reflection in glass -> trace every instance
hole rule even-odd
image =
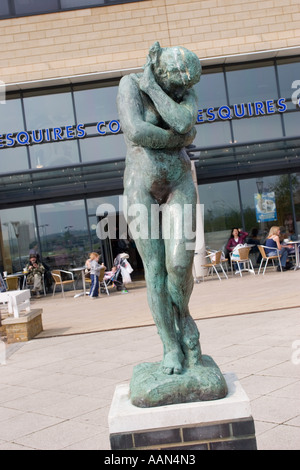
[[[80,141],[80,144],[82,159],[83,162],[91,162],[117,158],[126,156],[126,147],[123,135],[121,134],[117,134],[115,135],[111,135],[95,137],[87,138]]]
[[[295,212],[295,219],[296,217],[295,226],[295,238],[299,239],[300,237],[300,173],[295,173],[290,175],[293,194],[293,200]]]
[[[288,99],[292,99],[292,94],[296,92],[297,96],[300,98],[299,92],[297,93],[297,89],[299,90],[299,83],[295,83],[292,89],[293,82],[300,80],[300,62],[295,63],[283,64],[278,65],[278,73],[279,81],[280,95]]]
[[[49,94],[37,96],[28,96],[24,98],[25,118],[26,118],[27,130],[31,130],[44,129],[64,126],[73,125],[75,124],[71,93],[58,93],[54,94]]]
[[[0,265],[0,271],[4,270],[11,274],[22,270],[25,265],[28,261],[29,251],[33,245],[37,245],[36,234],[36,229],[34,219],[34,212],[33,207],[28,207],[0,210],[0,232],[2,229],[2,237],[3,243],[2,247],[3,263],[3,270]]]
[[[109,87],[95,88],[84,90],[79,90],[74,92],[74,99],[75,103],[77,120],[85,124],[103,121],[106,121],[118,119],[118,114],[116,100],[118,90],[118,86],[113,86]]]
[[[234,227],[241,227],[241,213],[238,196],[237,181],[226,182],[200,185],[198,187],[200,200],[200,204],[204,204],[204,221],[205,241],[206,247],[217,250],[222,249],[223,251],[230,236],[231,229]]]
[[[113,206],[114,209],[116,213],[123,210],[122,209],[122,195],[112,195],[110,196],[103,196],[103,197],[87,199],[87,202],[88,214],[92,216],[99,212],[99,206],[108,204],[112,206]]]
[[[104,0],[61,0],[61,7],[64,8],[87,7],[85,6],[99,5],[104,3],[106,1]]]
[[[30,154],[31,164],[32,168],[44,168],[60,166],[73,164],[79,162],[79,156],[77,142],[75,141],[64,141],[64,142],[44,144],[40,145],[34,145],[30,147]]]
[[[276,115],[277,116],[264,116],[252,118],[246,118],[239,120],[232,120],[233,129],[234,137],[234,141],[239,143],[263,140],[261,141],[269,140],[283,136],[281,123],[280,116]]]
[[[21,99],[7,99],[5,104],[0,106],[0,134],[2,135],[8,133],[12,133],[19,132],[24,130],[24,124],[21,103]]]
[[[231,70],[226,72],[229,96],[229,104],[235,104],[254,102],[259,100],[263,101],[278,98],[275,73],[275,68],[272,66],[266,66],[264,67],[258,67],[239,70]]]
[[[285,131],[286,136],[299,136],[300,122],[300,113],[299,111],[297,112],[287,113],[284,115],[284,119]]]
[[[224,76],[223,72],[203,74],[199,83],[196,85],[194,87],[198,97],[198,103],[199,109],[206,109],[210,107],[218,107],[226,104],[226,92],[225,87]]]
[[[0,4],[0,15],[8,15],[10,13],[9,9],[8,0],[2,0]]]
[[[269,176],[253,178],[240,181],[240,186],[243,211],[246,229],[249,233],[255,228],[258,229],[258,236],[261,243],[264,243],[269,231],[270,227],[274,225],[281,227],[281,231],[283,235],[288,231],[292,231],[285,236],[291,236],[294,232],[289,221],[292,216],[292,212],[290,188],[290,180],[289,175],[281,175],[277,176]],[[264,193],[271,193],[275,193],[276,212],[277,216],[276,219],[267,221],[259,222],[257,220],[255,201],[255,194]]]
[[[59,8],[58,0],[43,0],[41,3],[41,0],[14,0],[16,14],[26,14],[42,12],[49,12],[58,10]]]
[[[28,164],[27,151],[25,147],[15,147],[17,148],[0,149],[0,173],[12,173],[17,170],[19,171],[26,170],[29,168]]]
[[[231,141],[230,126],[229,122],[224,122],[203,123],[196,126],[197,133],[195,138],[193,144],[200,147],[208,147],[216,145],[220,145],[224,144],[224,146],[228,145]]]
[[[37,213],[43,260],[53,269],[67,269],[78,266],[83,266],[90,250],[89,235],[84,204],[84,200],[79,200],[41,205],[37,206]]]

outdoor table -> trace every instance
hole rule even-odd
[[[71,269],[69,270],[75,273],[77,272],[81,272],[83,288],[83,292],[75,295],[74,298],[87,295],[86,289],[85,278],[85,271],[86,267],[84,266],[85,267],[80,267]]]
[[[296,261],[295,265],[294,270],[296,270],[300,268],[299,250],[300,239],[295,241],[288,241],[287,244],[294,244],[295,246],[295,255]]]

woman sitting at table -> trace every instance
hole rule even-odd
[[[248,233],[247,232],[243,232],[241,229],[237,228],[233,228],[231,231],[231,234],[226,246],[226,249],[230,252],[232,252],[235,247],[240,244],[244,244],[245,240],[248,235]]]
[[[279,250],[281,266],[283,271],[290,269],[292,265],[287,259],[290,251],[289,247],[281,245],[280,240],[280,227],[276,226],[271,226],[268,236],[265,243],[266,248],[265,251],[267,256],[276,256],[278,252],[277,253],[277,249]],[[276,270],[281,271],[280,266],[278,266]]]
[[[27,272],[26,280],[28,285],[33,285],[31,292],[36,294],[36,297],[40,297],[40,292],[42,289],[42,276],[45,271],[45,269],[42,263],[38,262],[37,259],[36,255],[32,254],[33,255],[30,255],[29,263],[27,264],[25,268]]]

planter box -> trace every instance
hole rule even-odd
[[[9,317],[2,321],[2,326],[5,327],[5,332],[7,339],[7,343],[25,342],[30,340],[39,334],[43,330],[42,321],[42,309],[33,309],[28,313],[21,315],[17,318]]]

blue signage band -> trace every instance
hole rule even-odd
[[[205,110],[201,109],[198,110],[197,123],[212,122],[219,120],[223,121],[238,118],[269,115],[275,114],[276,112],[283,113],[287,110],[287,105],[284,97],[276,100],[257,101],[253,103],[247,103],[235,104],[230,106],[224,105],[216,109],[213,107],[209,107]],[[62,127],[56,127],[49,129],[40,129],[29,131],[22,131],[18,133],[9,133],[0,135],[0,149],[14,147],[14,145],[30,145],[48,142],[54,142],[75,139],[80,139],[86,137],[85,123],[76,125],[69,125]],[[109,122],[101,121],[97,123],[96,128],[97,133],[101,136],[109,134],[116,134],[120,132],[121,128],[120,124],[118,120],[112,120]],[[296,106],[300,107],[300,99]]]

